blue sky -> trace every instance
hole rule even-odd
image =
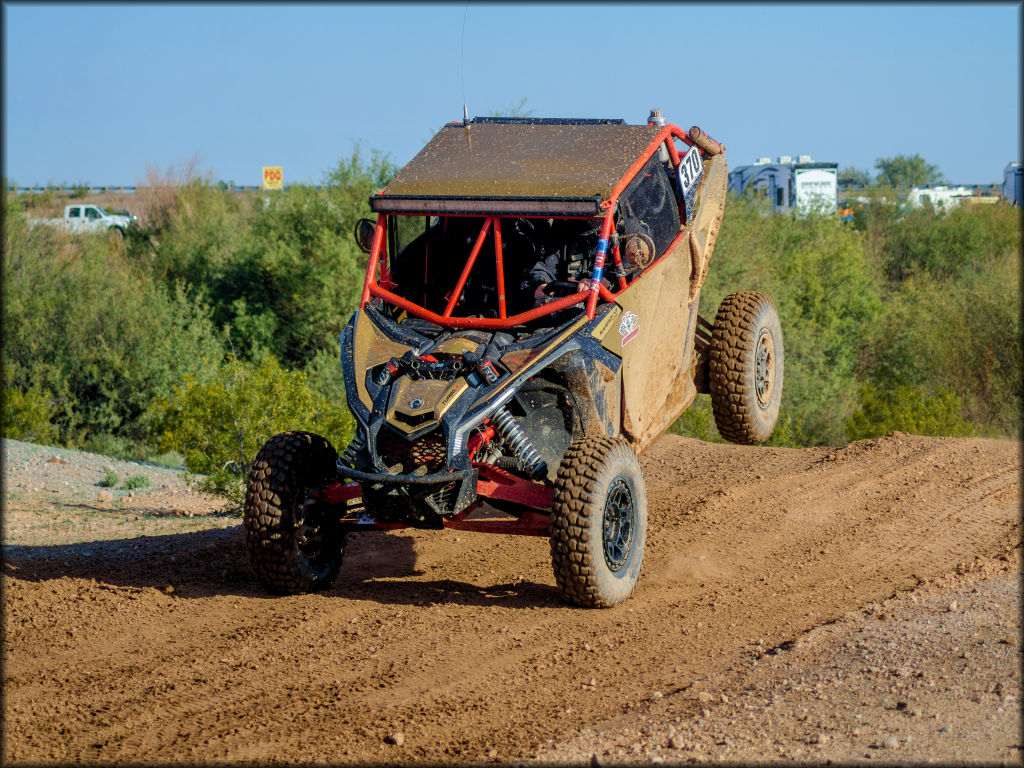
[[[462,117],[463,85],[470,116],[500,112],[523,101],[534,116],[617,117],[641,124],[653,106],[684,128],[696,123],[726,144],[733,168],[764,156],[801,155],[873,171],[876,158],[919,153],[954,183],[1001,183],[1003,167],[1020,157],[1020,4],[615,4],[226,4],[4,4],[4,176],[20,185],[67,182],[122,186],[143,183],[148,169],[182,168],[194,160],[212,179],[259,185],[263,165],[282,165],[286,183],[317,182],[359,143],[365,156],[378,149],[400,165],[408,161],[442,124]]]

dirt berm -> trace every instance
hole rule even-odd
[[[47,546],[16,523],[40,497],[10,492],[26,486],[5,466],[3,762],[298,762],[525,761],[533,758],[650,761],[860,758],[1020,760],[1017,587],[1020,546],[1020,444],[992,440],[925,438],[896,434],[839,448],[794,450],[716,445],[664,436],[642,457],[649,498],[650,533],[643,573],[635,597],[613,610],[582,610],[558,600],[546,540],[449,532],[365,534],[351,538],[340,578],[327,593],[283,598],[266,594],[253,583],[237,525],[134,538],[96,531],[103,503],[53,504],[53,515],[88,513],[90,536]],[[982,725],[954,740],[969,718],[956,710],[959,691]],[[851,677],[879,681],[855,687],[835,669],[844,648]],[[117,514],[144,515],[146,492],[138,493]],[[864,718],[863,733],[829,717]]]

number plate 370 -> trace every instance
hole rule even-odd
[[[695,189],[703,173],[703,163],[697,146],[691,146],[679,164],[677,171],[680,188],[684,196],[689,197]]]

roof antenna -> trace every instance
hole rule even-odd
[[[463,121],[464,126],[468,131],[469,127],[468,107],[466,100],[465,80],[464,69],[464,36],[466,20],[468,13],[468,3],[464,12],[464,16],[460,41],[460,62],[462,82],[462,92],[464,104],[463,109],[464,114]]]

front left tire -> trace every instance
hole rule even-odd
[[[646,492],[639,459],[623,438],[586,437],[571,444],[560,465],[554,487],[550,540],[552,562],[558,588],[564,599],[584,607],[610,607],[625,601],[635,590],[643,560],[647,526]]]
[[[336,474],[337,452],[325,438],[306,432],[285,432],[272,437],[258,453],[250,472],[243,509],[247,553],[256,576],[267,589],[277,594],[297,594],[322,590],[331,586],[341,565],[345,534],[333,528],[329,519],[319,518],[314,505],[307,504],[308,491],[328,483]]]

